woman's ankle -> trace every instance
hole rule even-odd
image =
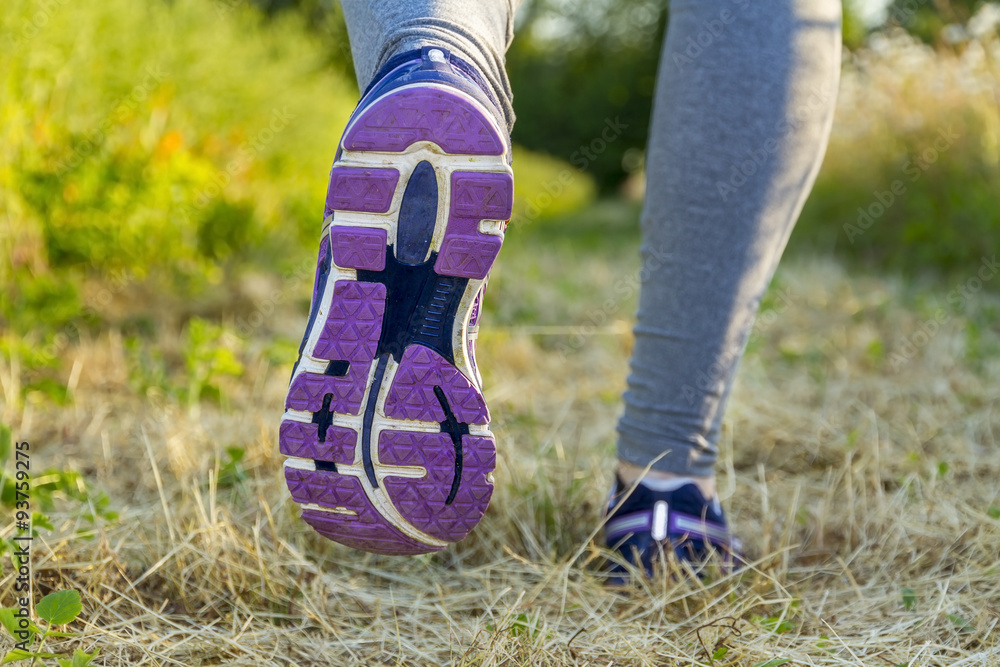
[[[687,479],[697,485],[706,499],[713,499],[717,494],[716,475],[698,476],[679,474],[652,469],[647,469],[625,461],[619,460],[617,469],[618,475],[628,487],[640,479],[653,482],[680,479]]]

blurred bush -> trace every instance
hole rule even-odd
[[[331,57],[332,46],[296,12],[279,12],[269,17],[248,3],[226,0],[111,0],[99,3],[36,3],[29,0],[9,0],[0,14],[0,230],[0,330],[19,335],[2,343],[7,352],[46,345],[57,354],[82,326],[143,316],[182,322],[195,314],[215,318],[240,307],[235,295],[244,275],[296,271],[315,251],[327,176],[338,138],[357,99],[356,86],[342,70],[346,43],[341,38],[338,57]],[[543,188],[558,180],[566,164],[519,151],[518,168],[532,177],[518,185],[519,200],[542,200],[541,209],[560,213],[588,201],[592,191],[588,177],[574,175],[554,200]]]
[[[595,182],[590,176],[557,159],[542,153],[536,153],[516,145],[513,152],[514,184],[514,205],[511,224],[515,233],[533,222],[544,219],[553,219],[577,211],[593,201],[597,193]]]
[[[237,5],[191,0],[172,2],[37,3],[13,0],[0,15],[0,57],[3,61],[0,113],[0,217],[3,221],[0,318],[14,330],[25,332],[40,324],[57,327],[79,315],[87,281],[114,285],[106,301],[130,293],[155,293],[161,307],[193,298],[233,277],[245,262],[283,263],[283,254],[314,238],[319,223],[325,177],[339,132],[353,106],[356,94],[350,82],[323,70],[323,48],[306,38],[299,22],[290,15],[262,30],[260,16]]]
[[[968,41],[955,50],[936,51],[900,30],[872,36],[867,49],[855,52],[845,66],[832,138],[819,178],[791,240],[792,249],[827,250],[871,268],[901,271],[912,275],[930,272],[971,274],[978,270],[982,256],[992,257],[1000,228],[1000,41],[994,36]],[[991,289],[1000,288],[1000,281],[991,281]]]

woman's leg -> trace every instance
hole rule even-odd
[[[623,414],[619,424],[619,453],[624,481],[629,482],[652,462],[652,476],[695,477],[708,497],[714,494],[714,470],[721,421],[732,382],[761,300],[819,168],[831,127],[840,69],[840,3],[836,0],[781,0],[762,4],[748,0],[675,0],[671,3],[668,30],[661,58],[647,157],[648,189],[641,223],[643,272],[634,349]]]

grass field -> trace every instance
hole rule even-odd
[[[576,232],[539,226],[512,231],[492,287],[480,353],[500,451],[495,499],[479,529],[464,542],[439,554],[416,558],[376,557],[325,542],[298,519],[282,479],[275,433],[294,351],[269,342],[284,333],[263,327],[260,337],[231,343],[244,372],[239,380],[219,374],[215,400],[181,403],[154,387],[137,393],[136,352],[113,331],[71,348],[70,405],[27,402],[10,420],[16,433],[30,433],[36,466],[59,465],[82,471],[93,491],[104,490],[120,517],[91,524],[81,518],[89,501],[59,503],[50,514],[55,529],[34,544],[36,590],[75,588],[83,595],[82,636],[62,646],[100,649],[99,665],[442,665],[1000,665],[1000,472],[996,319],[1000,300],[985,291],[948,303],[948,286],[918,291],[891,280],[852,276],[822,259],[784,266],[767,298],[737,385],[725,430],[720,484],[732,519],[755,559],[746,573],[710,581],[660,580],[621,593],[604,588],[594,570],[601,557],[596,534],[613,456],[613,428],[626,370],[634,296],[599,326],[594,311],[638,270],[633,212],[614,207],[597,216],[614,222],[610,245],[595,248],[586,215]],[[297,333],[304,320],[303,309],[290,306],[269,320]],[[177,355],[190,340],[149,341],[149,349]],[[943,323],[908,346],[901,333],[918,331],[935,317]],[[12,368],[0,373],[10,397]]]
[[[620,201],[595,201],[595,182],[558,159],[515,149],[517,184],[513,222],[489,289],[478,350],[499,449],[495,498],[478,531],[445,552],[416,558],[376,557],[326,542],[301,521],[285,487],[276,437],[287,383],[306,318],[326,171],[357,94],[330,50],[347,46],[288,13],[269,19],[236,0],[110,0],[82,3],[5,0],[0,16],[0,508],[11,518],[0,521],[0,606],[10,609],[17,599],[15,441],[30,441],[35,619],[43,595],[72,588],[82,595],[82,612],[64,628],[78,636],[46,638],[43,650],[64,656],[80,648],[101,665],[703,665],[765,667],[783,665],[1000,666],[1000,282],[995,256],[1000,159],[1000,40],[994,36],[937,51],[896,31],[847,56],[835,129],[823,169],[761,312],[735,387],[723,433],[720,485],[729,516],[753,560],[743,572],[723,578],[664,578],[616,591],[601,585],[600,517],[614,462],[614,429],[626,376],[639,267],[637,208]],[[898,182],[906,188],[861,234],[851,226]],[[929,154],[942,131],[958,139]],[[0,630],[0,652],[13,644]]]

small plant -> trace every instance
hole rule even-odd
[[[784,634],[796,629],[796,623],[791,619],[779,617],[758,617],[751,619],[762,628],[775,634]]]
[[[58,355],[65,343],[66,335],[48,333],[42,336],[34,335],[21,336],[4,331],[0,336],[0,366],[19,369],[20,373],[17,401],[22,403],[26,400],[46,399],[57,405],[66,405],[70,399],[65,382],[59,381],[60,359]]]
[[[130,388],[138,395],[149,395],[151,390],[158,390],[168,395],[172,394],[176,395],[179,391],[172,386],[167,365],[162,352],[159,348],[148,344],[144,339],[137,337],[128,337],[124,344],[127,357]]]
[[[552,634],[546,631],[544,621],[538,611],[520,612],[515,615],[507,625],[500,629],[501,633],[507,633],[510,637],[521,638],[531,641],[533,641],[541,637],[548,639]],[[486,627],[489,632],[493,633],[497,633],[497,627],[491,623],[487,623]]]
[[[966,634],[974,633],[976,629],[975,626],[961,616],[954,614],[948,614],[947,617],[959,633]]]
[[[44,644],[48,638],[69,638],[78,636],[77,633],[54,631],[53,626],[64,626],[77,618],[82,610],[81,596],[77,590],[63,590],[50,593],[42,598],[35,607],[38,618],[46,623],[44,630],[23,616],[24,607],[0,608],[0,622],[5,630],[15,640],[15,647],[6,653],[0,664],[4,664],[26,660],[33,660],[32,664],[45,664],[40,661],[54,658],[60,667],[88,667],[99,653],[99,649],[89,654],[77,648],[71,655],[61,653],[43,652]]]
[[[187,395],[189,402],[193,405],[203,398],[214,398],[221,401],[222,393],[217,381],[223,376],[240,377],[244,370],[233,349],[239,339],[220,326],[200,318],[193,318],[189,323],[185,336],[184,357],[189,383]]]
[[[532,640],[536,638],[540,631],[539,623],[540,619],[539,615],[536,611],[529,615],[521,611],[508,627],[509,633],[514,637],[524,636]]]
[[[55,510],[57,499],[67,499],[76,503],[76,510],[75,514],[91,525],[101,521],[116,521],[119,513],[110,509],[110,500],[106,493],[90,488],[81,474],[72,470],[49,469],[35,476],[32,481],[32,499],[42,511],[32,513],[33,536],[37,537],[39,528],[52,530],[53,526],[47,514]],[[5,470],[0,478],[0,505],[13,508],[15,504],[15,477]],[[83,530],[76,536],[84,538],[88,537],[89,531]]]
[[[61,503],[60,509],[67,508],[70,516],[81,520],[92,527],[100,522],[115,522],[118,518],[118,513],[111,509],[110,499],[106,493],[93,489],[78,471],[51,468],[33,475],[31,482],[31,497],[35,509],[31,514],[31,536],[37,539],[40,530],[52,531],[55,527],[50,515],[57,510],[57,504]],[[12,453],[11,432],[8,427],[0,425],[0,507],[17,510],[17,478],[8,464]],[[11,537],[0,542],[0,555],[16,551],[17,546]],[[92,539],[93,528],[83,527],[76,530],[75,537],[81,539]]]
[[[246,454],[246,450],[240,447],[230,446],[226,448],[226,459],[220,463],[218,477],[218,487],[225,488],[237,487],[248,479],[248,474],[244,468],[242,462]]]

